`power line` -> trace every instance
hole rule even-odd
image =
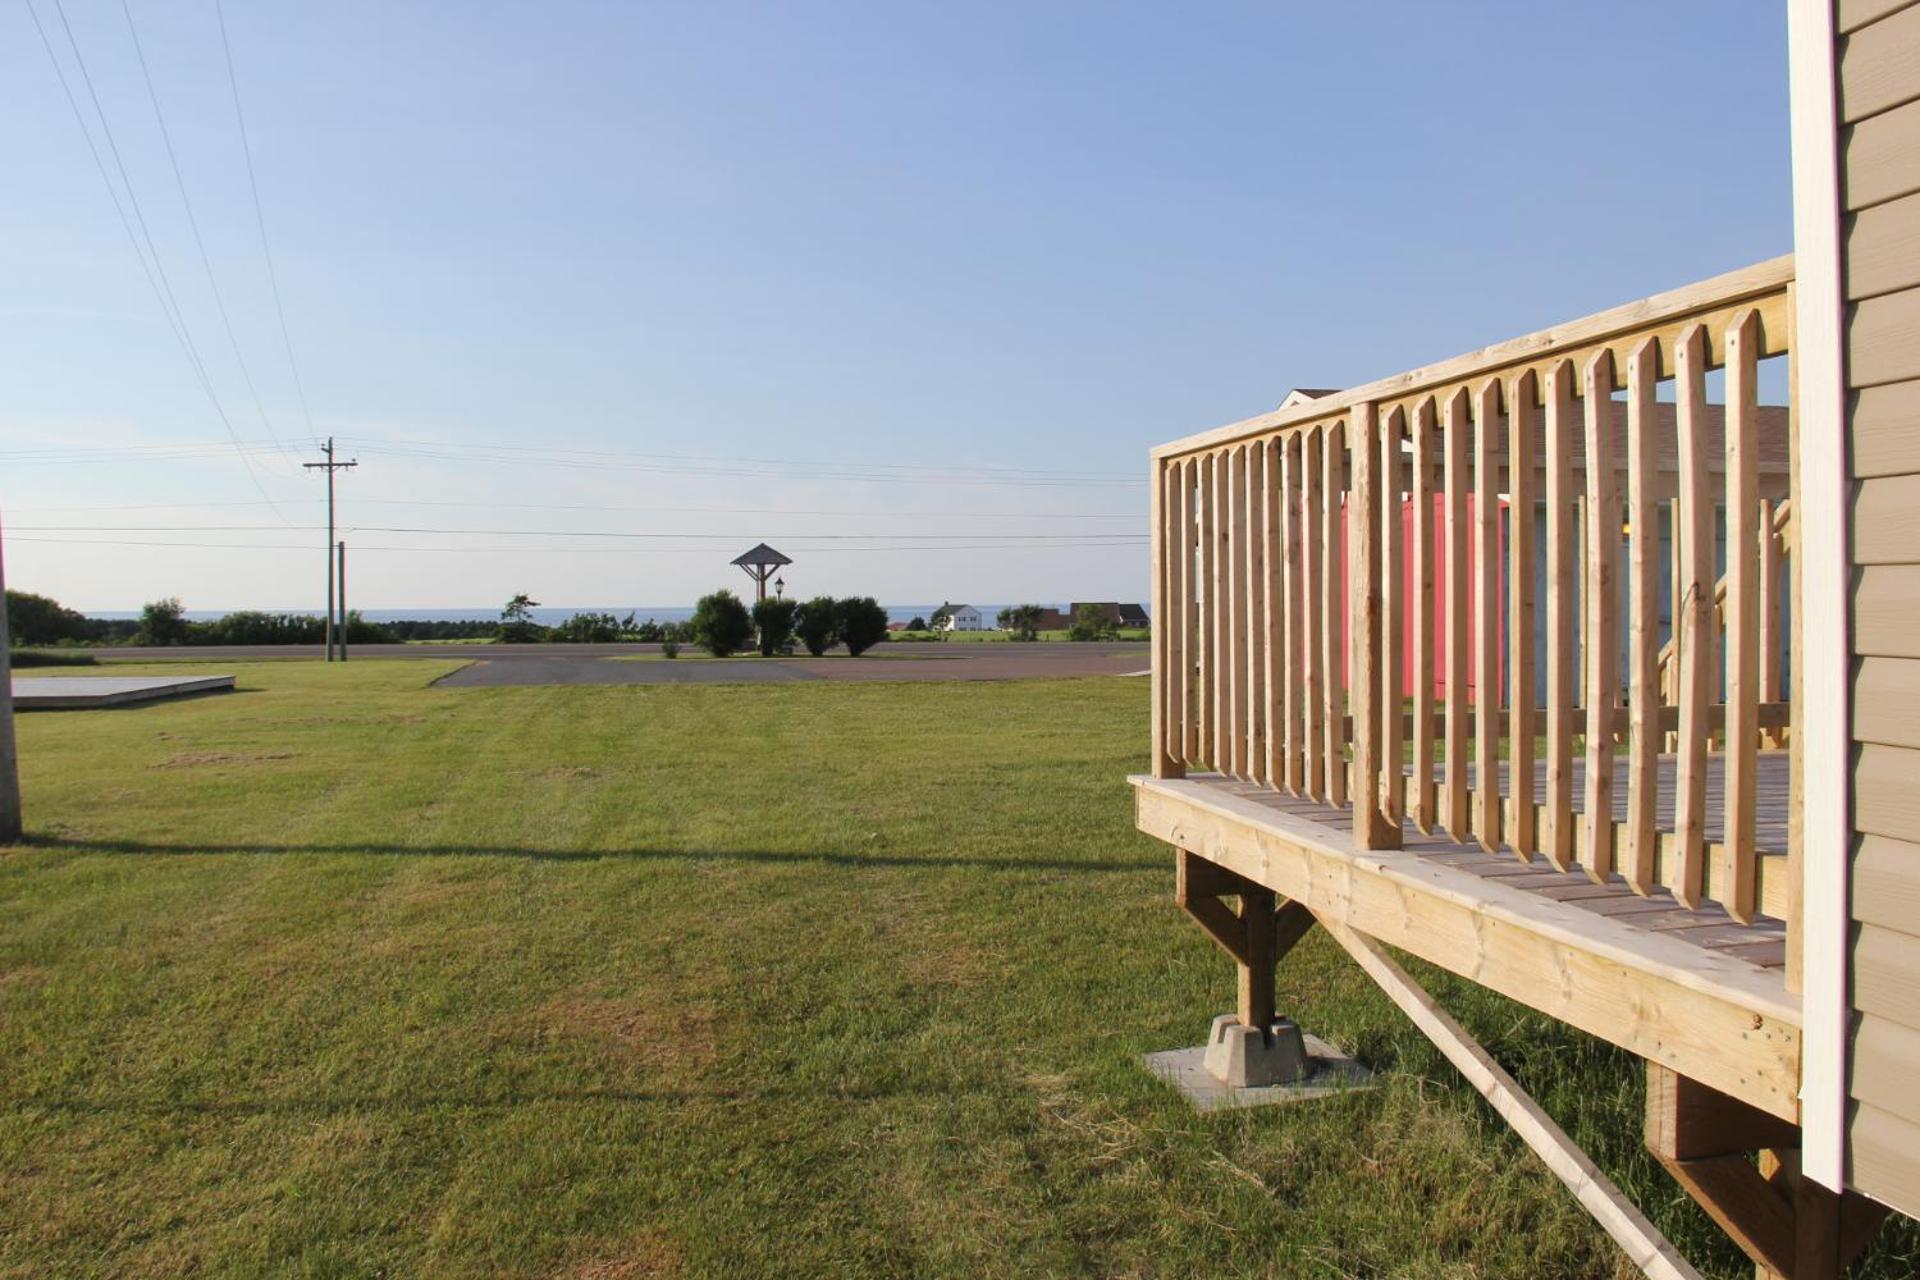
[[[139,35],[127,0],[121,0],[121,7],[185,213],[221,323],[246,387],[264,426],[284,454],[289,452],[271,422],[235,333],[224,297],[218,283],[188,191]]]
[[[312,419],[304,389],[304,384],[292,344],[270,242],[268,237],[258,182],[238,86],[233,56],[224,15],[222,0],[215,0],[215,8],[236,119],[272,297],[290,371],[307,431],[313,435]]]
[[[831,533],[815,532],[779,534],[648,531],[480,529],[374,526],[344,526],[339,532],[425,534],[430,535],[595,538],[635,540],[671,540],[731,543],[753,538],[786,541],[814,540],[838,542],[873,541],[889,535],[870,533]],[[967,533],[945,534],[914,531],[909,537],[916,542],[940,542],[982,540],[1003,543],[1069,540],[1088,545],[1111,541],[1137,542],[1149,538],[1146,533]],[[288,525],[160,525],[138,526],[22,525],[10,525],[14,532],[123,533],[177,532],[182,533],[280,532]],[[344,469],[348,463],[331,464]],[[305,464],[316,467],[328,464]]]
[[[875,462],[827,463],[787,460],[564,449],[488,444],[463,444],[341,436],[342,440],[356,440],[365,452],[446,460],[500,462],[521,466],[532,464],[589,469],[613,468],[736,477],[868,480],[892,483],[925,483],[1089,486],[1146,484],[1144,476],[1131,472],[1060,471],[996,466],[948,466]]]
[[[1130,473],[1025,471],[1013,468],[938,467],[921,464],[869,463],[810,463],[733,465],[716,458],[717,465],[701,465],[708,460],[680,455],[550,450],[543,452],[511,446],[460,446],[422,443],[409,449],[406,442],[384,443],[376,438],[340,436],[340,441],[357,440],[363,453],[394,457],[414,457],[442,461],[495,463],[520,468],[540,466],[601,471],[628,470],[662,474],[791,481],[829,481],[1015,488],[1138,488],[1146,483],[1144,476]],[[69,465],[130,460],[184,460],[207,455],[216,445],[180,444],[94,448],[44,448],[0,452],[0,457],[16,465]]]
[[[804,509],[761,507],[727,507],[644,504],[534,503],[367,498],[358,498],[359,505],[469,509],[634,512],[662,512],[749,515],[775,515],[850,518],[933,519],[951,517],[923,510],[890,510]],[[222,500],[197,502],[9,506],[15,514],[25,512],[190,510],[266,506],[258,500]],[[1035,511],[995,512],[965,511],[964,519],[1100,520],[1140,521],[1140,512],[1096,513]],[[283,500],[282,505],[319,504],[324,498]]]
[[[463,553],[580,555],[584,554],[641,555],[713,555],[707,547],[656,547],[647,549],[567,546],[545,547],[472,545],[453,547],[355,545],[355,551],[433,554],[458,554]],[[296,552],[310,554],[310,546],[283,544],[196,542],[192,541],[54,538],[30,535],[17,537],[9,531],[8,542],[105,547],[168,547],[244,551]],[[795,545],[789,549],[804,554],[927,552],[932,551],[1007,550],[1006,544],[949,544],[891,543],[868,546],[831,546]],[[1134,550],[1148,540],[1145,534],[1132,540],[1088,543],[1068,540],[1027,548],[1031,550]]]
[[[99,119],[101,131],[126,191],[127,201],[153,264],[147,276],[191,367],[234,446],[234,450],[254,487],[278,515],[278,507],[261,483],[208,376],[149,229],[107,117],[66,14],[62,0],[52,0],[90,100]],[[28,8],[63,89],[80,125],[131,240],[132,228],[93,140],[32,1],[27,0]],[[140,255],[140,242],[134,241],[136,256]]]

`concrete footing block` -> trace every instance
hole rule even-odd
[[[1242,1025],[1236,1016],[1228,1013],[1213,1020],[1203,1063],[1210,1074],[1229,1087],[1244,1088],[1293,1083],[1306,1073],[1309,1062],[1302,1031],[1291,1019],[1278,1018],[1266,1029]]]
[[[1373,1074],[1363,1065],[1320,1038],[1304,1032],[1289,1019],[1280,1019],[1264,1030],[1242,1026],[1233,1014],[1215,1019],[1206,1045],[1145,1055],[1145,1063],[1152,1072],[1179,1090],[1197,1110],[1255,1107],[1299,1101],[1373,1087]]]

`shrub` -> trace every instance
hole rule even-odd
[[[924,617],[916,615],[907,625],[905,630],[913,632],[922,632],[929,629],[927,621]]]
[[[752,608],[752,619],[758,635],[759,654],[768,657],[791,650],[795,628],[795,616],[798,609],[797,602],[778,597],[759,599]]]
[[[1117,636],[1119,631],[1118,623],[1110,618],[1096,604],[1088,603],[1079,606],[1069,630],[1069,640],[1086,642],[1111,639]]]
[[[855,597],[838,601],[837,611],[839,637],[846,645],[851,656],[857,656],[888,636],[888,619],[885,610],[871,597]]]
[[[1040,606],[1032,604],[1023,604],[1002,609],[997,617],[998,626],[1009,633],[1012,640],[1022,642],[1031,642],[1037,640],[1037,626],[1042,612]]]
[[[11,652],[9,659],[10,666],[15,669],[42,667],[69,667],[98,665],[95,657],[88,653],[67,651],[25,650]]]
[[[622,637],[621,623],[611,613],[579,613],[550,628],[546,637],[550,642],[569,643],[607,643],[617,641]]]
[[[137,644],[164,646],[184,644],[188,637],[188,627],[182,604],[178,598],[167,598],[147,603],[142,609],[139,629],[134,638]]]
[[[726,657],[746,647],[754,638],[754,625],[746,607],[733,592],[723,589],[701,598],[697,603],[691,624],[692,638],[715,657]]]
[[[660,641],[662,655],[668,659],[676,659],[680,650],[680,642],[676,639],[668,638]]]
[[[818,657],[839,640],[839,624],[838,603],[831,597],[821,596],[801,604],[795,623],[795,634],[812,656]]]
[[[259,611],[244,610],[232,612],[212,621],[189,625],[193,642],[214,645],[240,645],[321,644],[324,637],[324,624],[321,618],[308,615],[274,614]]]

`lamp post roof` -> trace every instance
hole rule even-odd
[[[760,543],[745,553],[731,561],[733,565],[748,567],[782,566],[793,563],[791,559],[764,543]]]

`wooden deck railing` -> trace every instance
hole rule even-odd
[[[1168,777],[1206,768],[1354,809],[1355,840],[1368,848],[1398,845],[1403,821],[1605,879],[1617,872],[1642,893],[1664,885],[1687,907],[1712,896],[1741,921],[1787,901],[1784,875],[1762,895],[1757,792],[1761,748],[1791,733],[1780,673],[1791,660],[1781,563],[1792,545],[1790,412],[1759,405],[1759,361],[1788,353],[1792,263],[1788,257],[1162,447],[1153,453],[1156,772]],[[1723,371],[1723,404],[1708,402],[1708,376]]]

